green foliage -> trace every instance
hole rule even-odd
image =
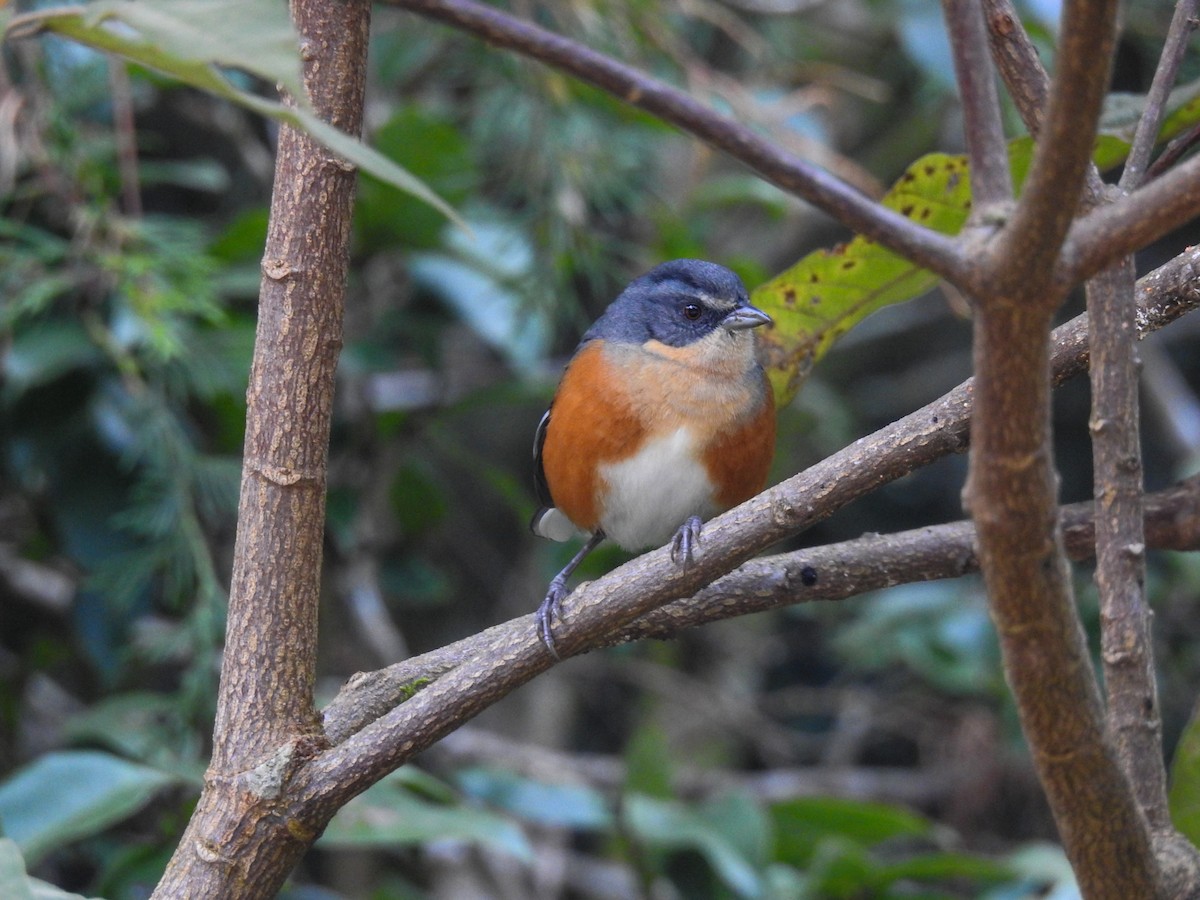
[[[844,245],[814,251],[752,291],[752,301],[775,319],[775,327],[759,337],[779,407],[791,402],[815,365],[839,338],[875,310],[919,296],[935,285],[939,279],[865,237],[857,236]],[[970,172],[965,156],[934,153],[917,159],[879,200],[885,206],[938,233],[958,234],[971,210]],[[1100,171],[1110,171],[1125,160],[1144,98],[1137,96],[1117,105],[1113,95],[1096,141],[1094,159]],[[1173,91],[1159,138],[1164,142],[1200,121],[1200,81]],[[1019,192],[1033,156],[1033,140],[1026,136],[1010,141],[1009,154],[1013,178]],[[928,23],[908,22],[908,26],[923,34]]]
[[[449,202],[457,206],[467,201],[479,180],[465,135],[446,117],[430,110],[409,106],[400,109],[371,136],[379,152],[394,160]],[[359,252],[376,251],[398,244],[415,249],[436,247],[440,242],[446,219],[435,209],[411,193],[370,175],[360,178],[355,209],[355,223]]]
[[[176,782],[174,777],[161,771],[131,763],[106,753],[87,751],[63,751],[42,756],[0,785],[0,818],[5,834],[13,840],[27,859],[36,860],[52,850],[101,831],[139,810],[160,791]]]
[[[527,863],[532,861],[533,851],[521,830],[512,823],[492,813],[462,805],[428,801],[410,789],[404,774],[393,774],[375,785],[341,809],[331,822],[317,844],[323,848],[351,848],[417,845],[440,840],[460,841],[484,846],[512,856]]]
[[[21,153],[0,187],[0,509],[3,557],[68,574],[67,608],[48,611],[0,582],[0,786],[43,871],[111,899],[145,896],[184,824],[207,754],[228,570],[270,166],[270,135],[248,110],[310,127],[361,165],[346,338],[335,408],[322,617],[321,690],[389,658],[363,639],[386,626],[414,653],[535,607],[536,585],[573,551],[530,540],[529,440],[563,358],[586,323],[631,275],[666,256],[703,255],[734,265],[776,317],[772,378],[785,400],[849,328],[854,332],[812,377],[803,409],[783,408],[778,472],[790,474],[822,447],[819,430],[851,437],[902,411],[897,385],[940,383],[925,343],[885,334],[919,315],[903,304],[933,280],[863,239],[796,258],[828,237],[797,202],[603,93],[406,15],[398,28],[377,8],[367,137],[380,156],[247,90],[248,74],[297,87],[295,37],[279,3],[137,1],[45,10],[22,17],[18,30],[42,29],[15,83],[37,133],[16,132]],[[341,848],[374,849],[376,896],[422,896],[430,848],[463,843],[503,862],[540,878],[544,852],[640,878],[644,895],[799,898],[1023,897],[1072,888],[1062,852],[1026,841],[1039,825],[1005,816],[957,831],[905,808],[840,799],[705,788],[699,760],[726,760],[731,782],[769,785],[772,766],[820,767],[857,724],[836,700],[843,690],[877,695],[901,740],[927,740],[925,709],[968,694],[986,716],[1000,686],[994,643],[977,596],[930,585],[860,600],[848,616],[769,615],[663,645],[595,655],[560,674],[550,706],[533,685],[483,727],[561,745],[565,771],[483,759],[434,776],[406,767],[343,811],[319,845],[328,858],[298,877],[297,896],[334,869]],[[819,144],[823,164],[869,159],[859,183],[899,179],[884,201],[905,215],[952,233],[970,210],[962,158],[928,153],[943,130],[944,58],[925,51],[930,11],[908,3],[818,5],[802,15],[695,17],[682,7],[639,1],[614,5],[533,3],[533,17],[683,85],[801,153]],[[961,514],[953,475],[900,502],[888,495],[833,527],[854,533]],[[19,845],[0,841],[0,896],[66,896],[27,878]],[[139,178],[121,169],[111,98],[135,107]],[[62,39],[68,36],[132,59],[130,96],[114,98],[106,58]],[[1193,781],[1190,731],[1176,756],[1174,803],[1186,824]],[[1107,167],[1124,158],[1128,121],[1115,107],[1096,156]],[[369,559],[379,608],[365,615],[344,581]],[[1195,101],[1180,93],[1164,136],[1200,119]],[[36,687],[49,682],[69,709],[39,720]],[[429,191],[462,210],[472,232],[446,224]],[[1018,182],[1029,165],[1032,144],[1017,138],[1010,153]],[[879,766],[868,732],[845,765]],[[587,578],[622,556],[612,548],[588,561]],[[126,197],[141,192],[147,214],[129,213]],[[919,748],[904,766],[937,767]],[[886,306],[889,324],[857,325]],[[672,702],[689,678],[699,697]]]
[[[1200,845],[1200,707],[1197,708],[1178,741],[1171,764],[1169,802],[1172,821],[1176,828],[1189,840]]]
[[[854,619],[838,632],[835,645],[855,667],[867,671],[881,671],[892,665],[902,665],[950,695],[970,694],[1004,696],[998,646],[989,620],[985,597],[960,581],[905,585],[856,601]]]
[[[865,237],[859,236],[832,250],[817,250],[752,292],[752,301],[773,317],[776,326],[759,338],[779,406],[787,405],[811,370],[837,338],[876,309],[920,295],[934,285],[938,278]],[[880,202],[885,206],[935,231],[954,234],[963,226],[970,208],[969,174],[965,158],[932,153],[914,162]]]
[[[97,0],[83,9],[75,6],[45,9],[15,17],[9,24],[8,37],[25,37],[47,30],[100,50],[113,53],[276,120],[304,130],[348,162],[439,209],[446,217],[457,219],[451,207],[403,168],[316,116],[309,107],[300,77],[298,41],[283,5],[266,0],[136,0]],[[284,86],[297,104],[291,105],[265,99],[238,88],[219,71],[218,66],[237,67]]]
[[[739,897],[757,897],[762,895],[763,885],[754,857],[764,850],[767,830],[761,808],[742,798],[730,797],[692,806],[636,794],[625,797],[622,812],[626,834],[645,850],[662,852],[695,851],[701,855],[718,878]]]
[[[0,895],[9,900],[84,900],[83,896],[61,890],[42,881],[27,876],[25,863],[18,845],[10,839],[0,837]]]
[[[533,825],[557,828],[569,828],[587,831],[606,830],[613,826],[613,818],[602,795],[598,791],[583,785],[551,784],[524,777],[501,769],[469,768],[457,773],[456,781],[466,795],[501,810]]]

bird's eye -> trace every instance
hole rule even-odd
[[[699,304],[689,303],[682,307],[682,312],[685,318],[692,321],[698,320],[701,316],[703,312],[702,308]]]

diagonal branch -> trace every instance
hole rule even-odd
[[[648,638],[667,639],[681,631],[736,616],[752,614],[799,603],[841,600],[897,585],[961,577],[979,571],[975,529],[969,520],[891,534],[874,534],[839,543],[751,560],[686,600],[674,602],[649,613],[603,642],[606,646]],[[1200,476],[1194,476],[1173,487],[1146,497],[1144,522],[1147,548],[1185,551],[1200,550],[1200,504]],[[1065,549],[1073,560],[1086,560],[1095,556],[1095,503],[1088,501],[1064,507],[1061,514]]]
[[[1068,289],[1120,259],[1145,247],[1200,215],[1200,157],[1193,157],[1169,172],[1145,185],[1130,195],[1088,214],[1073,225],[1064,244],[1056,279],[1061,289]]]
[[[1196,0],[1178,0],[1151,87],[1145,99],[1145,103],[1119,183],[1122,190],[1130,191],[1142,183],[1165,113],[1166,102],[1187,49],[1189,36],[1195,27]]]
[[[1048,102],[1050,81],[1033,44],[1024,29],[1012,0],[983,0],[984,16],[989,34],[992,57],[1027,129],[1035,139],[1039,138],[1043,118]]]
[[[773,539],[827,517],[846,503],[941,457],[966,450],[972,403],[972,384],[969,380],[925,407],[863,439],[711,523],[707,538],[741,529],[756,546],[766,547]],[[484,648],[517,643],[534,644],[531,615],[514,635],[505,636],[508,625],[501,625],[418,658],[353,678],[323,712],[327,736],[334,745],[343,742],[401,702],[422,679],[434,679],[485,655]],[[631,588],[616,593],[608,590],[610,581],[632,582],[627,573],[640,571],[651,573],[647,581],[670,582],[674,570],[662,551],[637,558],[604,578],[576,589],[561,627],[556,632],[564,652],[585,652],[618,627],[610,624],[618,619],[629,621],[619,607],[631,602]],[[1139,283],[1139,335],[1152,333],[1200,305],[1200,281],[1191,275],[1200,264],[1200,248],[1194,248],[1147,275]],[[1086,371],[1088,360],[1087,316],[1080,316],[1054,331],[1052,364],[1055,380],[1060,383]],[[724,538],[719,545],[706,543],[705,563],[722,562],[716,568],[728,571],[735,567],[724,560],[728,541]],[[502,692],[510,691],[528,678],[501,670],[487,685],[488,691],[507,683]],[[579,613],[582,605],[598,613],[599,624],[585,625]],[[393,738],[403,745],[412,735],[399,728]],[[336,779],[336,766],[322,771],[319,778]],[[410,744],[404,753],[414,753],[424,745]],[[482,682],[470,690],[484,690]]]
[[[906,217],[881,206],[828,173],[766,141],[747,126],[717,112],[685,92],[573,40],[473,0],[390,0],[390,4],[472,33],[494,45],[510,49],[551,66],[595,86],[700,139],[751,168],[773,184],[813,204],[848,226],[959,285],[970,266],[955,240],[917,225]]]

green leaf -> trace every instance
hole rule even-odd
[[[470,234],[454,229],[445,235],[446,252],[420,252],[410,256],[409,269],[414,281],[436,294],[449,306],[485,341],[504,354],[515,367],[527,371],[535,370],[544,358],[552,334],[547,314],[527,302],[518,287],[530,278],[535,258],[529,239],[516,224],[497,217],[472,217],[469,221]]]
[[[813,856],[806,867],[812,883],[812,893],[826,900],[847,900],[868,894],[867,889],[872,882],[873,864],[867,852],[859,843],[837,835],[823,837],[817,844]]]
[[[1169,806],[1172,820],[1177,829],[1194,844],[1200,843],[1200,706],[1196,707],[1177,744],[1171,766],[1171,784],[1169,794]]]
[[[412,793],[399,780],[389,777],[353,800],[337,813],[318,842],[324,848],[381,847],[421,844],[437,840],[454,840],[483,845],[508,854],[524,862],[533,862],[533,851],[520,828],[513,823],[495,814],[472,807],[430,803]]]
[[[17,842],[28,859],[35,861],[51,850],[99,832],[139,810],[157,793],[177,780],[174,776],[98,751],[61,751],[45,755],[17,772],[0,787],[0,820],[7,835]]]
[[[303,96],[303,89],[298,38],[285,4],[271,0],[98,0],[87,5],[85,15],[88,25],[95,28],[108,19],[114,19],[133,29],[162,52],[183,61],[230,66],[259,76],[269,83],[278,83],[294,96]]]
[[[815,251],[753,291],[751,301],[775,318],[774,328],[760,332],[758,339],[779,407],[791,401],[815,364],[839,337],[875,310],[919,296],[937,283],[938,278],[861,235],[845,244]],[[957,235],[969,215],[971,198],[967,158],[934,152],[915,160],[880,201],[883,205],[938,233]],[[1094,145],[1093,160],[1103,172],[1125,161],[1145,96],[1113,95],[1109,98],[1105,121]],[[1158,139],[1167,140],[1200,121],[1200,79],[1172,91]],[[1011,140],[1008,149],[1014,184],[1019,193],[1033,156],[1033,140],[1027,136]]]
[[[170,770],[199,787],[202,780],[201,749],[195,736],[189,732],[181,718],[183,712],[176,696],[147,692],[133,692],[106,697],[70,719],[65,730],[72,742],[103,746],[125,757],[144,762],[161,771]]]
[[[877,671],[901,663],[945,691],[956,694],[985,693],[1002,689],[1003,680],[995,634],[990,622],[985,598],[976,590],[959,582],[905,584],[865,599],[855,620],[839,631],[834,641],[837,651],[855,666]]]
[[[19,848],[14,841],[8,838],[0,838],[0,896],[12,900],[32,900],[32,894],[26,873],[24,861]]]
[[[624,753],[626,770],[624,790],[628,792],[666,799],[673,796],[672,784],[673,760],[665,733],[650,721],[637,729],[629,740]]]
[[[774,845],[773,823],[762,804],[750,797],[740,794],[731,794],[706,801],[696,808],[697,814],[714,828],[719,830],[744,858],[750,861],[758,868],[765,867],[769,861]]]
[[[50,8],[13,17],[6,32],[9,37],[26,37],[47,30],[100,50],[113,53],[305,132],[347,162],[432,205],[457,224],[464,224],[450,206],[410,173],[356,139],[317,117],[309,107],[300,80],[298,43],[289,20],[286,33],[277,15],[284,5],[267,0],[101,0],[87,5]],[[218,65],[238,68],[284,84],[298,106],[289,106],[238,89],[219,71]],[[265,28],[265,44],[260,47],[259,28]]]
[[[612,818],[601,795],[587,786],[570,784],[550,784],[523,777],[508,771],[496,769],[472,768],[458,773],[457,781],[467,795],[493,806],[498,807],[529,822],[551,827],[587,829],[606,829],[612,825]]]
[[[86,900],[82,896],[62,890],[48,883],[27,876],[23,857],[18,846],[12,839],[0,838],[0,898],[7,900]]]
[[[753,291],[751,301],[773,317],[775,326],[759,335],[759,343],[780,407],[792,399],[814,365],[841,334],[878,309],[919,295],[936,284],[939,278],[871,240],[860,236],[835,248],[817,250]],[[934,231],[956,235],[966,220],[970,207],[969,174],[965,157],[931,153],[915,161],[881,200],[883,205]]]
[[[63,890],[53,885],[38,879],[30,878],[28,882],[31,892],[32,900],[88,900],[85,896]],[[99,900],[99,898],[92,898],[92,900]]]
[[[889,838],[926,834],[930,829],[929,823],[921,817],[901,809],[887,805],[835,798],[796,798],[771,806],[776,836],[776,859],[804,869],[809,865],[818,847],[830,839],[849,841],[860,847],[869,847]]]
[[[47,383],[77,368],[84,368],[101,360],[102,355],[81,324],[73,320],[48,320],[23,329],[16,333],[0,367],[5,392],[11,396],[18,396],[36,386]]]
[[[903,880],[926,882],[956,879],[967,879],[972,881],[997,882],[1014,877],[1014,869],[1007,864],[982,857],[959,853],[939,852],[918,855],[897,863],[880,866],[873,872],[873,882],[877,887]]]
[[[381,127],[373,131],[371,140],[379,150],[425,183],[452,204],[460,205],[468,200],[472,187],[478,180],[466,137],[447,115],[414,105],[401,108]],[[445,221],[436,211],[407,194],[367,176],[360,180],[355,205],[356,233],[366,251],[400,245],[428,249],[440,244]]]
[[[650,847],[671,850],[695,850],[705,858],[717,876],[740,897],[759,897],[762,893],[762,879],[758,870],[752,862],[731,839],[720,821],[713,822],[702,810],[693,809],[679,802],[663,800],[639,794],[629,794],[623,803],[622,816],[626,829],[631,836]]]

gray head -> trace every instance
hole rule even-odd
[[[680,259],[661,264],[633,281],[628,286],[584,335],[583,340],[600,339],[621,343],[642,344],[652,339],[673,347],[683,347],[702,339],[721,327],[732,332],[770,322],[770,317],[750,305],[747,291],[742,281],[734,272],[716,263],[693,259]]]

